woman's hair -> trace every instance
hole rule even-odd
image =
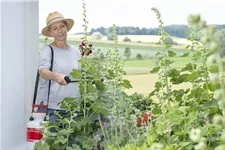
[[[68,25],[66,21],[60,21],[63,22],[67,27],[68,30]],[[50,31],[51,24],[48,28],[48,31]]]

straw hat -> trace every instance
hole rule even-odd
[[[65,19],[61,13],[57,12],[53,12],[49,14],[46,20],[46,22],[47,26],[42,29],[42,34],[48,37],[51,37],[51,35],[49,35],[49,33],[48,29],[50,25],[56,22],[63,21],[65,21],[67,23],[68,27],[68,31],[71,29],[74,24],[74,20],[72,19]]]

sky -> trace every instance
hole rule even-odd
[[[87,13],[86,11],[88,26],[88,32],[92,28],[105,27],[109,27],[114,24],[118,26],[130,26],[144,28],[153,28],[159,26],[155,13],[150,9],[155,6],[161,13],[162,18],[164,25],[179,24],[187,24],[187,18],[189,14],[200,14],[202,18],[209,24],[225,24],[225,0],[85,0]],[[39,32],[41,32],[41,29],[46,26],[46,18],[49,13],[55,11],[62,13],[65,18],[69,18],[74,19],[75,24],[73,28],[69,32],[69,34],[75,34],[73,33],[83,32],[83,15],[82,0],[39,0]]]

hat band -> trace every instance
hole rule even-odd
[[[55,22],[56,21],[63,20],[65,18],[61,17],[56,17],[58,18],[54,18],[50,20],[47,24],[48,25],[49,25]]]

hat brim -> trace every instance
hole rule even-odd
[[[74,20],[72,19],[60,19],[62,20],[58,20],[54,22],[53,22],[42,29],[42,33],[43,35],[48,37],[52,37],[49,33],[48,29],[49,27],[50,26],[54,23],[61,21],[65,21],[67,24],[68,28],[67,32],[72,28],[74,24]]]

